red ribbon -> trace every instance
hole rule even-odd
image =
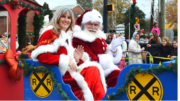
[[[6,60],[10,67],[10,69],[8,75],[8,76],[16,81],[17,79],[19,81],[21,79],[22,73],[22,69],[17,67],[18,63],[17,57],[15,56],[14,55],[12,51],[8,49],[7,50],[5,56],[5,60]]]

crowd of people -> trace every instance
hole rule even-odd
[[[150,39],[148,39],[145,35],[144,29],[136,31],[133,33],[132,38],[129,42],[128,47],[129,48],[124,48],[123,45],[125,45],[126,41],[125,43],[121,45],[122,49],[127,49],[122,51],[124,51],[128,50],[129,51],[133,51],[136,53],[128,53],[129,60],[129,64],[138,63],[145,63],[145,59],[147,60],[146,62],[149,63],[149,54],[145,53],[141,53],[141,51],[146,51],[150,53],[153,57],[153,63],[158,64],[166,61],[170,61],[171,60],[170,58],[174,59],[175,58],[179,55],[177,53],[178,47],[178,41],[176,40],[174,40],[173,44],[171,43],[169,38],[167,37],[163,37],[161,41],[160,34],[160,30],[157,26],[159,25],[156,23],[154,23],[154,26],[151,31],[150,35]],[[111,33],[106,34],[107,37],[106,42],[108,44],[110,44],[112,40],[113,36]],[[119,33],[115,35],[118,36],[122,36]],[[124,53],[123,55],[126,57],[126,56]],[[121,67],[120,65],[119,67]]]
[[[151,36],[149,40],[144,34],[144,30],[140,30],[136,32],[133,33],[133,36],[129,44],[129,51],[135,51],[135,53],[129,53],[131,54],[128,56],[132,58],[132,59],[129,59],[129,64],[136,63],[145,63],[145,57],[148,61],[147,62],[149,63],[149,55],[145,56],[145,53],[136,53],[138,51],[148,51],[153,57],[153,63],[158,64],[166,61],[170,61],[171,60],[170,58],[174,59],[175,58],[179,55],[177,54],[178,46],[178,41],[174,39],[173,46],[168,37],[163,37],[161,41],[160,35],[160,31],[158,27],[157,28],[157,23],[155,23],[153,28],[150,34]],[[138,57],[140,57],[141,58],[136,58]],[[133,57],[134,57],[135,57],[134,60]]]

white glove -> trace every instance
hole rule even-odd
[[[114,35],[113,40],[111,42],[111,49],[114,53],[115,52],[117,47],[121,45],[122,45],[125,40],[125,38],[126,37],[122,36],[116,39],[116,35]]]

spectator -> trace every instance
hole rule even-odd
[[[161,42],[161,37],[158,36],[159,42]],[[156,29],[155,31],[154,29],[153,33],[157,33]]]
[[[128,47],[129,51],[141,52],[139,51],[141,51],[145,49],[143,46],[142,50],[139,44],[139,39],[140,35],[136,32],[134,32],[133,35],[133,37],[129,43],[129,49]],[[141,53],[129,53],[129,58],[130,56],[129,60],[129,64],[138,63],[142,63],[142,60]],[[137,57],[139,58],[134,58]]]
[[[154,26],[151,31],[152,34],[154,30],[156,30],[159,37],[160,34],[160,31],[158,27],[157,28],[158,24],[156,23],[154,23]]]
[[[159,41],[157,33],[154,31],[151,35],[151,37],[148,43],[149,44],[160,44],[160,41]],[[159,56],[159,49],[154,47],[147,47],[147,51],[150,52],[152,56]],[[157,58],[153,58],[155,64],[158,64],[159,62]],[[147,58],[147,59],[149,63],[149,58]]]
[[[178,41],[176,40],[174,40],[172,49],[170,53],[170,55],[168,55],[168,58],[173,58],[173,59],[177,57],[178,55],[177,50],[178,52]]]
[[[112,40],[112,35],[109,34],[106,40],[105,40],[107,44],[110,44]]]
[[[125,68],[123,67],[126,67],[127,63],[126,64],[125,59],[123,55],[122,56],[121,60],[117,65],[118,67],[121,71]]]
[[[140,36],[140,37],[139,43],[142,49],[142,47],[146,47],[146,46],[148,42],[148,38],[144,35],[143,31],[139,30],[141,31],[138,31],[138,32]]]
[[[147,44],[147,47],[152,47],[160,49],[160,53],[159,56],[161,57],[168,58],[166,57],[170,54],[171,50],[171,43],[168,37],[163,37],[162,40],[161,44]],[[160,62],[168,61],[169,60],[163,59],[159,59]]]

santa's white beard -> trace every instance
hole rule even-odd
[[[87,35],[97,37],[95,38],[99,37],[99,34],[97,33],[102,33],[102,32],[99,28],[98,30],[94,32],[90,32],[87,28],[84,28],[84,31]]]

